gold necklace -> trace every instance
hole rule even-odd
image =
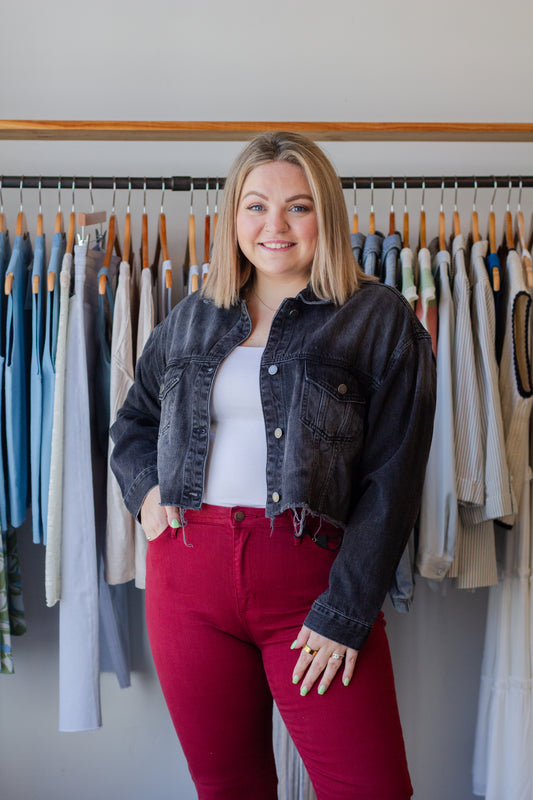
[[[272,312],[276,312],[278,308],[273,308],[266,304],[259,296],[256,291],[252,287],[252,292],[263,306]]]

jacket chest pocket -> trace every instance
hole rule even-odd
[[[177,365],[169,368],[165,374],[163,382],[160,387],[159,398],[161,409],[159,432],[159,438],[167,431],[173,420],[178,412],[178,397],[181,393],[181,383],[185,370],[185,366],[181,365]]]
[[[327,441],[339,444],[351,442],[362,438],[364,429],[365,401],[352,375],[338,368],[325,365],[306,364],[301,409],[301,420],[305,426]]]

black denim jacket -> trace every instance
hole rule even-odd
[[[261,362],[260,387],[267,439],[265,515],[272,518],[287,509],[294,509],[299,520],[309,512],[343,527],[343,543],[331,570],[329,587],[314,603],[304,623],[315,631],[356,650],[363,644],[382,605],[418,511],[425,468],[432,434],[436,382],[431,340],[405,300],[393,288],[365,281],[359,291],[341,307],[317,298],[309,287],[283,302],[275,315]],[[129,510],[137,516],[148,490],[159,483],[162,504],[193,510],[201,507],[210,425],[210,395],[217,368],[230,352],[250,335],[251,323],[245,300],[227,311],[197,293],[186,297],[152,333],[136,368],[136,380],[110,432],[115,445],[110,462]]]

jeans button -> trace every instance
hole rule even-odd
[[[245,515],[243,511],[237,511],[234,516],[235,521],[240,522],[241,522],[245,519]]]

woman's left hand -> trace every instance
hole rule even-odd
[[[343,683],[346,687],[352,679],[358,654],[357,650],[351,649],[310,630],[307,626],[302,626],[297,638],[291,648],[302,648],[293,673],[293,683],[300,683],[300,693],[303,697],[309,692],[315,683],[319,680],[318,693],[322,695],[326,692],[335,676],[340,671]],[[311,652],[307,653],[306,646]]]

